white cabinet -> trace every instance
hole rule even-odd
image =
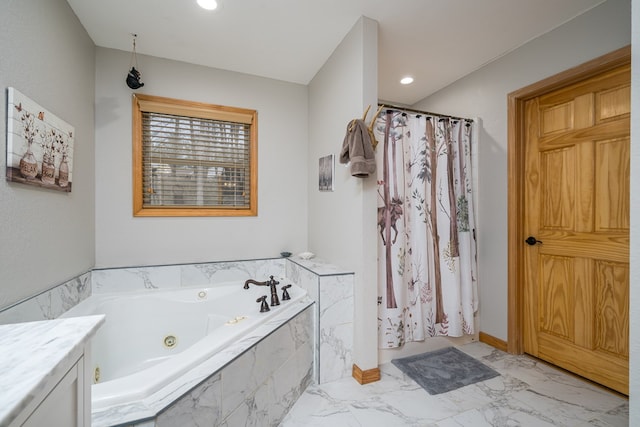
[[[89,427],[91,423],[91,359],[89,339],[104,320],[103,315],[10,325],[0,325],[0,385],[0,427]]]
[[[90,407],[85,409],[84,400],[84,357],[81,357],[62,378],[54,385],[52,389],[43,391],[43,399],[35,399],[34,402],[40,402],[21,425],[25,427],[72,427],[89,426],[90,424],[84,417],[85,413],[90,413]]]

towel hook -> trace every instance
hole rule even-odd
[[[375,124],[375,122],[378,116],[382,110],[384,106],[380,105],[378,109],[375,114],[374,114],[368,127],[368,131],[370,135],[372,145],[374,150],[375,150],[378,144],[378,143],[373,132],[373,128]],[[369,108],[370,107],[368,107],[366,112],[365,113],[365,118]]]
[[[367,128],[371,140],[371,144],[374,150],[376,149],[378,143],[374,136],[373,129],[374,124],[377,117],[384,107],[384,105],[380,105]],[[366,118],[371,106],[372,105],[368,105],[364,112],[362,119],[363,122],[366,122]],[[348,131],[351,132],[356,121],[356,119],[352,119],[348,127]]]

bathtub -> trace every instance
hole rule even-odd
[[[276,328],[311,303],[304,290],[294,285],[288,291],[292,300],[282,301],[268,312],[261,313],[258,298],[265,295],[270,303],[270,287],[250,285],[248,290],[243,289],[243,281],[206,287],[195,287],[110,294],[95,294],[60,316],[71,317],[105,313],[107,319],[92,341],[92,360],[94,376],[92,390],[92,412],[116,406],[136,405],[160,390],[167,395],[167,387],[203,362],[226,351],[229,355],[218,363],[221,368],[246,348],[241,346],[242,340],[256,342],[252,331],[266,332],[263,325],[272,323]],[[286,283],[282,281],[278,288],[278,297],[282,298],[281,287]]]

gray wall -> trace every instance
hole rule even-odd
[[[96,48],[96,98],[96,267],[107,267],[201,262],[276,257],[284,250],[296,253],[307,249],[307,86],[299,85],[148,56],[138,55],[138,63],[145,86],[134,92],[258,110],[258,217],[153,218],[133,218],[132,211],[131,91],[124,81],[130,61],[130,52]]]
[[[355,272],[354,312],[354,362],[363,370],[377,368],[377,322],[376,223],[377,219],[376,202],[376,177],[372,176],[365,179],[352,177],[348,168],[339,163],[339,156],[347,125],[353,118],[361,118],[367,105],[371,105],[369,120],[375,112],[377,101],[377,22],[363,17],[357,22],[309,84],[309,154],[308,158],[309,236],[309,249],[326,260]],[[332,154],[335,158],[335,192],[318,192],[318,158]]]
[[[44,190],[0,179],[0,308],[41,292],[94,267],[95,242],[94,197],[94,82],[95,68],[94,45],[65,0],[4,0],[0,5],[0,26],[3,35],[0,40],[0,87],[3,92],[0,125],[0,134],[5,141],[6,129],[6,87],[14,87],[49,111],[75,127],[75,146],[73,156],[73,188],[71,193]],[[6,166],[6,150],[3,142],[0,156],[3,174]]]
[[[630,0],[609,0],[599,6],[556,29],[540,37],[416,104],[415,108],[466,117],[480,117],[482,125],[479,138],[478,242],[479,276],[479,327],[481,331],[501,339],[507,340],[507,95],[511,92],[552,75],[629,44],[631,40]]]

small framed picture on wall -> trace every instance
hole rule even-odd
[[[334,181],[335,167],[334,158],[333,154],[322,157],[319,158],[319,191],[334,191]]]

